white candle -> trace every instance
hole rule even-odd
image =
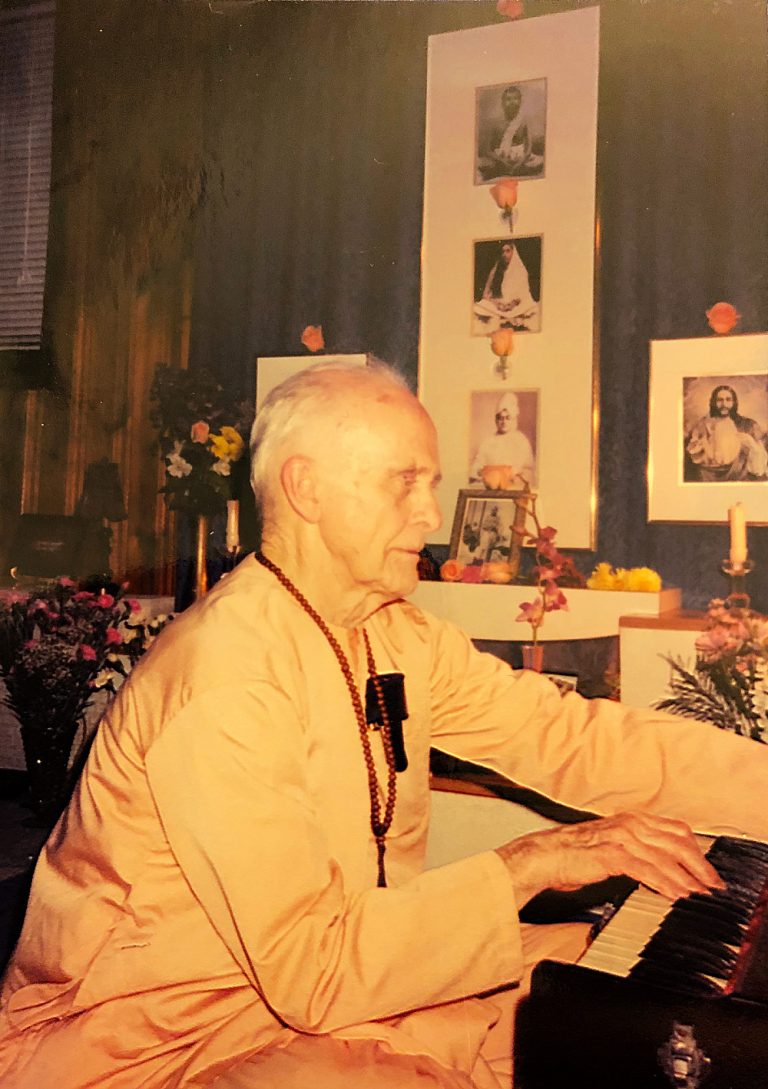
[[[228,552],[236,552],[239,547],[239,500],[228,500],[227,503],[226,548]]]
[[[735,567],[740,567],[744,565],[747,559],[747,543],[745,511],[742,503],[739,502],[729,509],[730,537],[730,551],[729,556],[731,564]]]

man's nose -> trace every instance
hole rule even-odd
[[[443,520],[435,489],[426,486],[421,493],[419,502],[414,513],[415,520],[426,527],[427,532],[437,531],[442,524]]]

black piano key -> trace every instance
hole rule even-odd
[[[700,996],[716,996],[723,993],[723,986],[697,973],[690,973],[682,971],[676,971],[666,966],[645,960],[640,960],[630,969],[629,978],[641,982],[669,989],[679,993]]]
[[[668,941],[660,939],[655,935],[641,951],[640,958],[673,964],[678,968],[685,966],[690,970],[725,980],[729,979],[737,957],[736,952],[706,942],[677,943],[672,947]]]

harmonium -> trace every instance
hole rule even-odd
[[[726,890],[683,898],[673,902],[638,886],[610,916],[577,964],[542,961],[533,972],[530,999],[521,1004],[516,1030],[515,1089],[748,1089],[768,1089],[768,845],[737,837],[701,838],[709,860],[727,884]]]

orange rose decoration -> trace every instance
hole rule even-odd
[[[520,17],[524,14],[524,4],[523,0],[498,0],[497,7],[498,13],[512,19],[516,19]]]
[[[314,352],[322,350],[325,346],[322,330],[322,326],[307,325],[301,335],[301,342],[309,351]]]
[[[461,581],[464,570],[464,565],[455,559],[448,559],[441,565],[440,572],[442,580],[448,582]]]
[[[511,566],[508,562],[500,561],[490,561],[483,564],[482,571],[482,581],[497,584],[506,584],[512,581],[513,576]]]
[[[514,343],[513,330],[506,328],[500,328],[490,335],[491,348],[494,354],[502,359],[513,353],[514,347]]]
[[[725,302],[718,302],[711,307],[706,313],[709,325],[715,333],[722,334],[726,334],[730,332],[740,319],[741,315],[736,310],[732,304]]]
[[[504,212],[509,213],[516,204],[518,196],[518,183],[517,179],[506,177],[500,179],[495,185],[491,187],[490,193],[496,203]]]

